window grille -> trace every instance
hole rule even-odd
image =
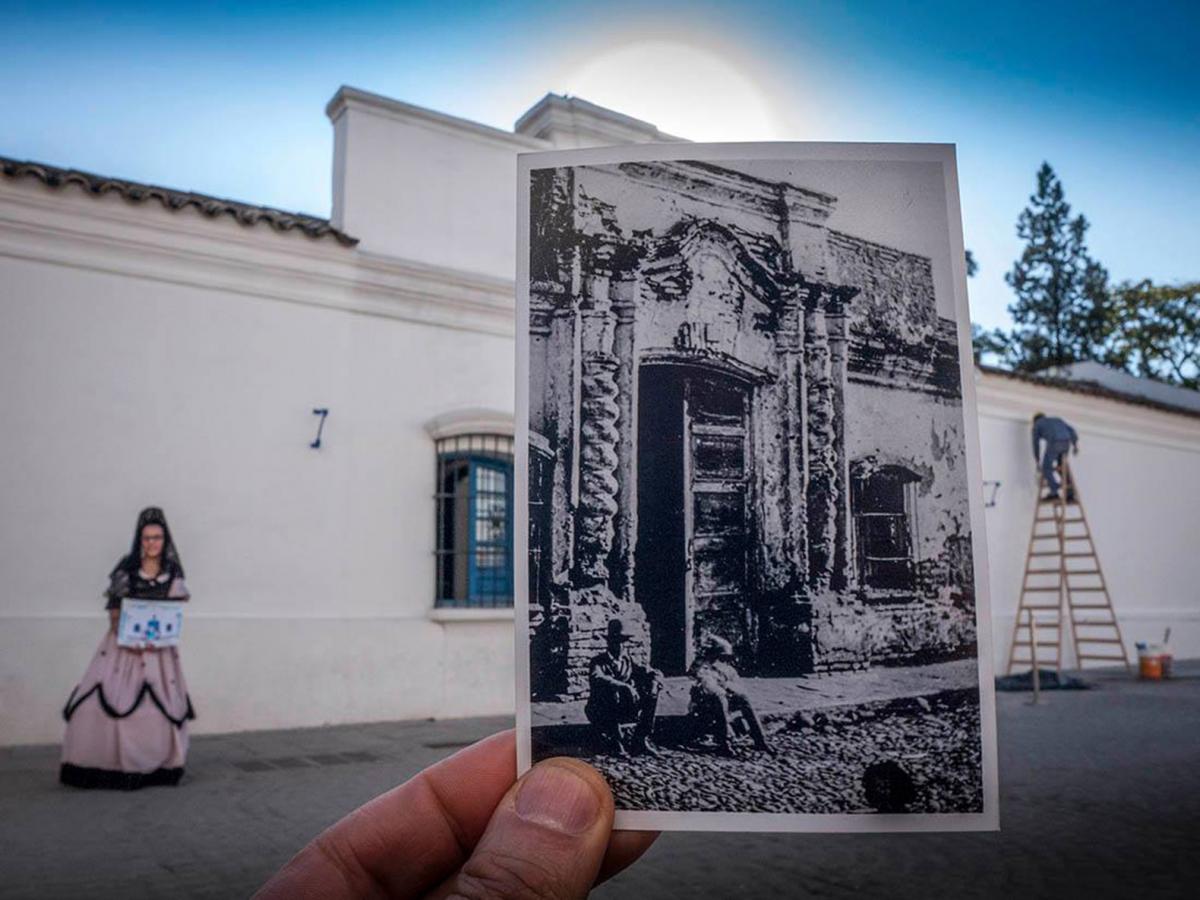
[[[915,489],[918,475],[900,466],[884,466],[868,475],[853,480],[851,497],[858,559],[859,576],[864,587],[889,592],[911,593],[916,587],[912,518],[915,514]]]
[[[466,434],[437,440],[436,509],[436,606],[456,608],[490,608],[511,606],[513,601],[513,502],[513,442],[511,437],[492,434]]]

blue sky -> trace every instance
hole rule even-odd
[[[1200,4],[1192,3],[793,3],[414,3],[243,2],[96,5],[7,3],[0,35],[0,154],[328,215],[332,135],[322,107],[344,83],[506,129],[546,91],[569,92],[654,122],[665,131],[704,140],[768,139],[946,141],[958,144],[965,236],[983,268],[970,285],[974,319],[987,325],[1005,325],[1011,295],[1002,277],[1020,250],[1014,227],[1043,159],[1055,166],[1073,206],[1091,220],[1090,247],[1116,279],[1200,280],[1200,68],[1194,61],[1200,37]]]

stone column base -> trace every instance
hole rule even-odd
[[[860,601],[847,593],[830,592],[813,598],[812,605],[813,652],[814,672],[858,670],[869,668],[877,638],[878,624],[876,615]]]

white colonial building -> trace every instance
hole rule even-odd
[[[138,509],[158,504],[167,511],[193,591],[182,654],[202,732],[503,712],[513,709],[511,526],[515,163],[520,151],[674,139],[643,122],[573,99],[548,95],[507,132],[344,87],[326,109],[334,128],[333,211],[326,220],[15,160],[0,164],[0,744],[54,741],[61,735],[60,709],[106,627],[101,594],[111,567],[128,548]],[[1195,393],[1120,382],[1084,368],[1051,380],[977,371],[984,473],[995,502],[986,515],[997,659],[1007,653],[1036,487],[1027,420],[1035,409],[1067,417],[1080,431],[1082,452],[1074,464],[1127,641],[1155,639],[1170,625],[1177,656],[1200,656],[1200,426]]]

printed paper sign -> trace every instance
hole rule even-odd
[[[182,624],[184,603],[176,601],[148,600],[127,598],[122,601],[118,630],[118,644],[128,647],[165,647],[178,645]]]

